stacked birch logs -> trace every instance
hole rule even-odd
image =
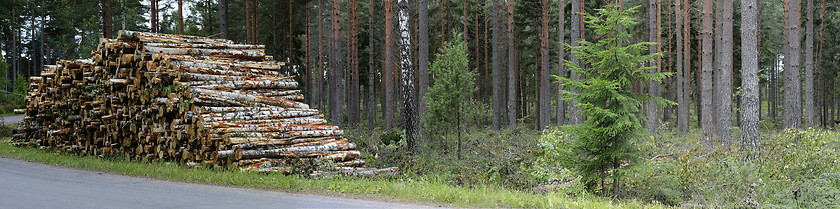
[[[303,97],[296,81],[283,73],[288,68],[264,53],[264,45],[235,44],[228,40],[199,37],[127,31],[120,31],[118,39],[102,39],[91,59],[61,61],[55,66],[46,66],[41,76],[30,77],[30,89],[27,95],[23,133],[17,135],[16,144],[88,155],[121,155],[126,158],[147,161],[178,161],[190,165],[213,166],[234,166],[243,170],[288,172],[295,163],[331,162],[341,171],[351,170],[361,175],[397,172],[396,168],[380,169],[366,169],[355,144],[343,137],[343,131],[336,126],[329,125],[320,112],[301,102]]]

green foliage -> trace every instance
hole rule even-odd
[[[601,185],[607,177],[613,181],[613,188],[617,188],[622,172],[614,170],[634,161],[636,149],[630,142],[640,135],[638,133],[641,128],[638,116],[642,103],[650,99],[662,103],[670,103],[662,99],[632,92],[632,83],[638,81],[660,81],[670,74],[663,73],[650,73],[651,67],[637,67],[642,63],[653,61],[654,57],[661,54],[642,55],[648,45],[655,44],[646,42],[630,44],[630,34],[617,29],[622,28],[629,28],[636,24],[631,15],[637,11],[638,6],[621,12],[616,5],[608,5],[601,9],[596,9],[597,16],[586,14],[587,25],[593,29],[596,37],[600,37],[596,42],[580,41],[581,46],[572,48],[572,52],[585,64],[586,68],[566,60],[566,65],[581,76],[582,80],[573,80],[556,76],[564,86],[575,91],[563,91],[565,99],[577,102],[580,109],[578,113],[588,118],[583,124],[563,127],[577,137],[574,146],[580,162],[576,165],[577,172],[583,176],[583,181],[589,189],[597,189],[600,185],[601,191],[606,191],[605,185]],[[613,195],[618,191],[613,190]]]
[[[446,42],[429,69],[431,76],[435,78],[429,89],[425,99],[427,106],[427,116],[425,125],[429,131],[437,133],[448,133],[452,131],[458,131],[464,118],[463,110],[466,105],[465,99],[477,90],[473,84],[475,76],[475,72],[469,70],[469,63],[468,54],[465,50],[466,44],[461,37],[462,34],[453,34],[454,39]]]

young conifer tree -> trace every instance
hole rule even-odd
[[[638,10],[638,6],[621,12],[618,6],[609,5],[596,11],[596,16],[586,13],[586,23],[599,38],[596,42],[580,41],[580,46],[572,47],[572,52],[588,67],[584,68],[572,62],[565,60],[565,66],[582,76],[580,81],[554,76],[564,85],[564,99],[578,103],[579,107],[578,113],[587,119],[581,124],[563,127],[577,136],[574,146],[579,154],[579,162],[577,170],[584,176],[583,182],[590,189],[601,188],[606,192],[607,185],[602,185],[607,178],[612,179],[612,191],[614,195],[619,185],[621,172],[615,171],[635,159],[635,149],[631,143],[632,140],[643,135],[638,115],[643,104],[650,100],[663,104],[673,105],[673,103],[658,97],[633,92],[632,85],[634,81],[660,81],[671,74],[667,73],[658,73],[650,71],[651,67],[639,67],[641,63],[653,61],[660,53],[642,54],[652,42],[630,43],[631,35],[618,29],[629,28],[638,23],[630,15]]]

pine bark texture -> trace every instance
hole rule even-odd
[[[683,38],[682,24],[680,21],[683,19],[681,6],[682,0],[676,0],[674,3],[675,18],[677,21],[675,25],[676,27],[675,34],[676,32],[676,71],[676,88],[678,108],[677,113],[677,130],[680,135],[684,135],[688,133],[689,111],[689,102],[684,95],[685,93],[685,86],[683,86],[684,80],[686,79],[683,67],[683,44],[682,46]]]
[[[760,135],[758,127],[760,110],[759,95],[759,78],[758,73],[759,69],[758,52],[758,6],[756,0],[741,0],[742,16],[741,30],[742,68],[742,77],[741,120],[740,124],[742,133],[741,142],[741,149],[751,154],[747,157],[752,159],[759,149]]]
[[[572,5],[571,12],[571,30],[570,45],[572,48],[580,46],[579,42],[582,39],[581,30],[583,26],[582,23],[582,13],[581,0],[572,0],[571,5]],[[577,112],[579,109],[576,102],[570,102],[569,105],[570,119],[569,124],[580,124],[584,122],[583,116]],[[570,53],[570,62],[571,62],[579,66],[582,64],[574,53]],[[572,71],[570,73],[570,79],[574,81],[580,80],[579,76],[576,72]],[[577,92],[576,89],[572,91]]]
[[[102,1],[103,11],[103,18],[102,16],[103,22],[103,37],[108,38],[112,38],[112,20],[111,13],[110,0],[104,0]]]
[[[419,43],[418,62],[419,68],[418,77],[418,89],[419,101],[418,105],[419,119],[424,122],[427,109],[425,97],[427,93],[429,84],[429,45],[428,22],[428,4],[427,0],[419,0],[418,5],[418,34]],[[467,37],[466,33],[462,36]],[[425,124],[421,122],[420,124]]]
[[[565,67],[564,63],[565,55],[565,45],[564,47],[565,39],[565,0],[559,0],[559,13],[558,36],[558,77],[565,77]],[[566,106],[562,94],[563,88],[561,84],[557,84],[557,100],[556,121],[556,125],[560,126],[565,124],[565,110]]]
[[[508,87],[507,91],[508,95],[507,102],[508,110],[507,108],[508,127],[515,127],[517,123],[517,95],[516,97],[517,89],[516,80],[514,79],[515,75],[515,53],[514,40],[515,38],[513,16],[513,3],[509,1],[507,4],[507,31],[508,37],[507,41],[508,47],[508,70],[507,68],[508,76]]]
[[[714,67],[713,62],[713,39],[712,35],[713,31],[713,12],[712,8],[713,2],[712,0],[703,0],[702,43],[702,64],[701,83],[702,81],[701,94],[702,116],[701,123],[703,138],[709,146],[714,139],[714,133],[715,129],[713,105],[714,90],[713,83],[713,71]]]
[[[809,128],[815,126],[815,115],[816,117],[814,98],[814,45],[813,47],[814,39],[814,13],[813,15],[814,7],[813,0],[807,0],[806,16],[807,15],[806,19],[805,58],[805,70],[804,91],[805,95],[804,108],[804,128]]]
[[[399,12],[398,17],[399,21],[400,45],[400,55],[401,81],[401,93],[403,101],[402,113],[403,125],[405,129],[406,138],[408,150],[414,150],[416,143],[416,137],[418,133],[418,126],[417,101],[414,95],[414,73],[412,65],[410,28],[409,23],[410,21],[409,6],[408,0],[398,0]]]
[[[341,25],[339,24],[341,12],[340,7],[340,1],[333,1],[332,6],[332,14],[331,18],[332,24],[332,32],[330,56],[331,63],[330,68],[331,75],[330,80],[330,102],[329,107],[330,109],[329,114],[332,124],[342,127],[343,125],[344,114],[343,113],[345,104],[343,92],[344,72],[344,66],[342,66],[341,41]]]
[[[717,130],[717,138],[719,143],[723,146],[728,147],[731,143],[731,136],[732,114],[731,108],[732,104],[732,89],[733,55],[732,51],[733,47],[732,17],[733,11],[733,0],[722,0],[718,2],[718,17],[719,29],[716,33],[719,37],[716,50],[717,54],[715,60],[718,64],[715,74],[715,95],[718,104],[714,105],[716,112],[715,117],[717,120],[716,124]]]
[[[492,88],[493,128],[497,130],[501,129],[505,112],[503,99],[505,91],[502,85],[502,80],[503,78],[501,69],[502,53],[501,45],[503,33],[501,27],[502,21],[502,17],[501,13],[502,9],[501,1],[497,0],[494,0],[493,7],[493,15],[492,19],[493,23],[493,31],[492,40],[493,44],[492,51]]]
[[[784,57],[785,61],[784,64],[784,93],[783,128],[801,128],[802,109],[801,102],[800,57],[800,24],[800,0],[788,0],[787,24],[787,28],[785,30],[786,44],[788,48],[787,52]]]
[[[549,125],[551,116],[550,112],[550,88],[548,80],[549,74],[549,55],[548,51],[549,43],[549,35],[548,31],[549,25],[549,15],[550,5],[548,0],[542,0],[541,15],[541,20],[540,51],[540,60],[539,85],[538,92],[539,96],[538,103],[539,112],[538,117],[538,130],[543,130]]]
[[[358,126],[360,119],[360,102],[361,104],[360,95],[359,68],[358,37],[359,33],[358,24],[358,5],[357,0],[351,0],[352,31],[351,32],[351,49],[350,49],[352,65],[350,67],[351,71],[349,88],[346,88],[350,91],[348,109],[348,127],[354,129]]]
[[[657,17],[655,8],[657,8],[656,0],[649,0],[648,15],[648,42],[658,42],[659,33],[657,31]],[[647,122],[648,134],[652,136],[656,135],[656,130],[659,124],[659,117],[657,113],[657,102],[650,100],[647,105]],[[657,97],[658,82],[652,80],[649,82],[648,89],[648,94],[653,97]],[[648,65],[657,67],[650,69],[651,73],[657,72],[659,67],[657,61],[651,61]],[[657,45],[649,45],[648,48],[650,54],[657,53]]]
[[[384,84],[385,91],[384,92],[385,101],[383,106],[385,110],[384,114],[385,126],[385,130],[390,131],[393,127],[393,119],[395,111],[395,105],[394,90],[395,86],[393,78],[393,62],[392,58],[393,42],[393,27],[392,0],[386,0],[385,17],[385,55],[383,72],[383,78],[381,79]]]
[[[375,7],[374,0],[370,0],[368,6],[369,11],[368,26],[368,44],[369,52],[368,67],[368,102],[366,105],[368,116],[368,128],[367,126],[369,132],[373,130],[376,117],[375,111],[376,109],[375,85],[376,70],[375,65],[375,48],[374,37],[373,39],[375,33],[373,29],[374,21],[374,13]]]
[[[228,38],[227,21],[227,0],[218,0],[218,4],[217,5],[219,21],[220,38],[224,39]]]
[[[683,86],[683,96],[681,99],[683,100],[685,111],[684,132],[687,133],[690,125],[690,107],[691,99],[690,101],[691,89],[691,76],[692,78],[691,69],[691,46],[690,42],[691,38],[690,34],[691,28],[690,21],[690,11],[691,5],[689,1],[685,0],[683,8],[683,32],[684,36],[683,45],[683,63],[684,67],[683,72],[683,83],[679,84]],[[695,106],[696,110],[695,111],[699,112],[699,106]]]

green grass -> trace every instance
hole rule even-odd
[[[288,176],[276,174],[249,173],[229,170],[215,170],[199,168],[189,168],[172,163],[152,163],[132,162],[121,159],[106,159],[90,156],[79,156],[53,153],[29,148],[15,147],[6,142],[0,142],[0,156],[43,163],[51,165],[91,170],[105,171],[117,174],[146,177],[165,180],[282,191],[300,193],[313,193],[354,197],[377,200],[438,205],[454,207],[505,207],[528,208],[664,208],[659,205],[647,205],[637,202],[621,202],[617,203],[605,198],[590,196],[574,198],[559,194],[534,194],[491,186],[478,186],[470,188],[449,185],[443,180],[427,177],[414,178],[400,177],[393,179],[373,178],[335,178],[321,179],[307,178],[296,175]]]

